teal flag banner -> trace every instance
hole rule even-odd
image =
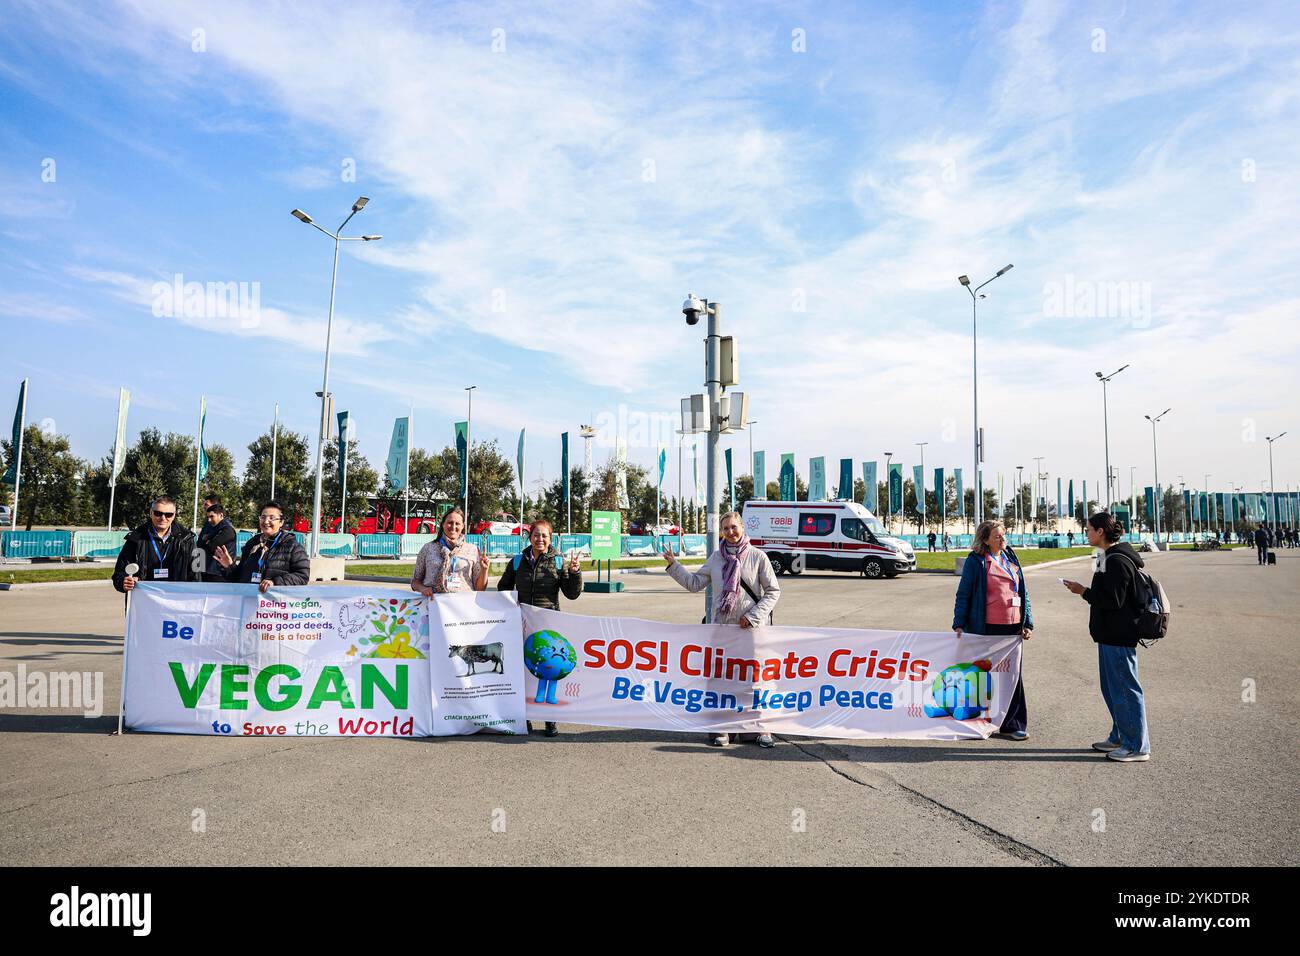
[[[400,417],[395,419],[390,441],[387,462],[388,485],[390,490],[396,492],[405,491],[408,463],[409,417]]]
[[[890,514],[901,514],[903,507],[903,488],[902,465],[898,463],[890,463],[888,467],[889,472],[888,479],[889,510]]]
[[[753,493],[755,498],[766,499],[765,460],[765,451],[753,452],[752,472],[754,487]]]
[[[915,512],[918,516],[924,516],[926,503],[925,496],[925,490],[923,468],[919,464],[912,467],[914,472]]]
[[[946,503],[945,470],[937,467],[934,471],[934,485],[939,516],[941,522],[946,520]]]
[[[205,479],[209,469],[209,457],[205,448],[204,436],[206,416],[206,400],[204,396],[201,400],[201,412],[198,439],[198,454],[197,481],[201,482]]]
[[[21,381],[17,404],[13,420],[10,455],[8,466],[3,476],[2,483],[15,486],[18,482],[18,460],[22,443],[28,380]]]
[[[788,501],[796,500],[796,478],[793,453],[781,454],[781,461],[779,477],[781,500]]]
[[[562,500],[567,503],[570,499],[569,437],[569,432],[561,434],[561,472]],[[664,450],[662,445],[660,451],[659,474],[659,486],[661,489],[663,480]]]
[[[840,471],[836,499],[850,501],[854,500],[853,485],[853,459],[845,458],[840,460]]]
[[[825,466],[825,457],[815,457],[810,459],[810,471],[808,497],[808,501],[826,501]]]
[[[726,469],[730,504],[732,510],[737,509],[735,488],[734,481],[732,449],[727,447],[724,452],[725,465]]]
[[[468,451],[468,421],[454,423],[458,465],[458,499],[463,505],[466,494]]]
[[[337,412],[338,430],[338,480],[341,489],[345,484],[346,478],[349,421],[349,413],[345,411]]]
[[[878,514],[878,503],[877,461],[871,461],[862,463],[864,487],[864,506],[873,514]]]
[[[962,468],[955,468],[954,472],[956,499],[957,509],[956,516],[960,518],[964,518],[966,513],[964,506],[964,492],[962,472]]]

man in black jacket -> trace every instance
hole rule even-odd
[[[1268,549],[1268,533],[1262,524],[1257,527],[1253,536],[1258,555],[1258,564],[1262,566],[1266,564]]]
[[[150,507],[150,520],[129,533],[119,553],[112,579],[114,589],[124,593],[133,589],[137,581],[192,581],[197,579],[202,565],[201,551],[196,558],[196,545],[194,535],[186,528],[176,523],[177,503],[169,496],[163,495],[154,500]],[[139,565],[135,575],[128,575],[125,568],[131,564]]]
[[[239,561],[235,561],[229,548],[219,547],[214,552],[214,557],[224,570],[225,581],[236,583],[253,583],[259,585],[259,591],[263,593],[271,587],[300,586],[308,583],[311,573],[310,558],[291,530],[284,528],[284,510],[277,501],[267,501],[259,510],[259,533],[247,542]]]
[[[237,533],[231,522],[226,518],[223,505],[215,498],[206,509],[206,521],[197,538],[198,547],[205,553],[205,569],[201,576],[202,581],[225,581],[225,574],[213,556],[217,547],[224,547],[232,554],[236,549]]]

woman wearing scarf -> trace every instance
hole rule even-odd
[[[453,508],[442,517],[439,537],[423,547],[418,554],[410,588],[428,597],[441,593],[451,593],[465,591],[482,591],[486,589],[489,565],[487,556],[480,553],[475,545],[465,540],[465,518],[459,508]]]
[[[293,532],[284,528],[284,510],[276,500],[264,502],[259,510],[259,532],[247,542],[237,563],[226,546],[218,546],[212,555],[222,568],[225,580],[234,583],[255,583],[262,593],[272,587],[299,586],[307,584],[310,578],[310,559]]]
[[[972,552],[965,562],[956,596],[952,627],[959,639],[964,632],[992,636],[1018,635],[1025,641],[1032,636],[1033,620],[1023,572],[1014,552],[1006,543],[1004,526],[998,521],[984,521],[976,529]],[[1018,741],[1028,740],[1026,699],[1023,687],[1023,655],[1021,671],[998,736]]]
[[[769,623],[773,609],[780,596],[780,586],[766,553],[750,545],[740,513],[732,511],[722,517],[720,529],[721,541],[719,549],[709,556],[698,572],[692,572],[678,562],[669,547],[663,551],[669,575],[688,591],[697,592],[709,586],[713,589],[712,623],[750,628]],[[760,747],[773,747],[775,742],[771,734],[765,732],[756,735]],[[711,745],[728,746],[729,734],[711,734]]]

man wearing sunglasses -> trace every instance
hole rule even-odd
[[[197,544],[192,532],[177,522],[177,504],[170,496],[162,495],[150,504],[150,520],[129,533],[119,554],[112,579],[115,589],[124,593],[133,589],[137,581],[192,581],[198,579],[199,574],[195,569],[194,552]],[[127,575],[125,569],[130,564],[137,564],[139,569],[134,576]]]
[[[247,541],[239,561],[235,560],[229,548],[223,546],[215,549],[213,557],[224,570],[225,580],[234,583],[255,583],[262,593],[272,587],[299,586],[307,584],[310,578],[310,558],[291,530],[286,528],[284,510],[277,501],[268,501],[259,508],[259,533]]]

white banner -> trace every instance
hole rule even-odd
[[[520,609],[514,592],[483,591],[440,594],[431,599],[430,632],[433,705],[433,735],[470,734],[482,729],[518,734],[526,733]]]
[[[139,582],[133,590],[126,631],[126,724],[130,729],[161,732],[256,736],[425,736],[431,732],[429,645],[425,599],[417,595],[392,596],[369,589],[345,587],[272,588],[260,596],[256,585]]]
[[[672,625],[635,619],[575,615],[523,606],[524,654],[529,671],[527,712],[530,719],[659,730],[774,733],[840,738],[885,738],[952,739],[986,737],[1000,728],[1020,671],[1020,638],[943,633],[779,627],[752,629],[710,625]]]

